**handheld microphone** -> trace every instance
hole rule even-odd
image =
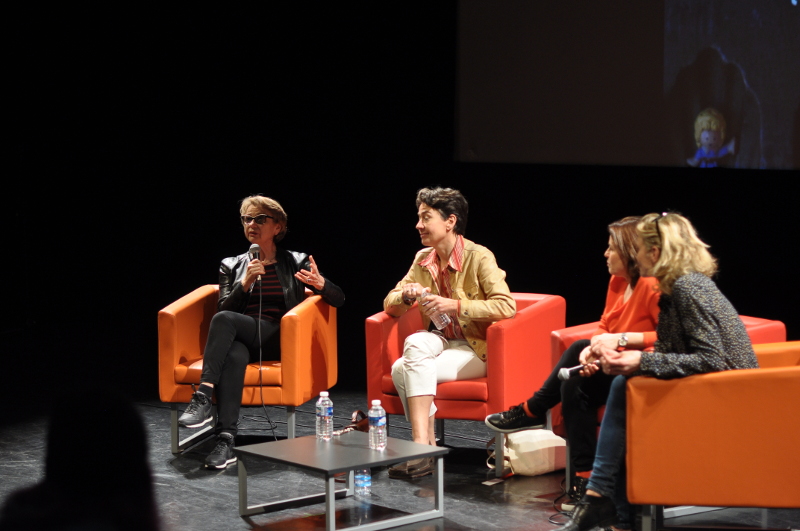
[[[563,368],[559,370],[558,377],[560,380],[564,381],[579,373],[584,366],[585,365],[578,365],[571,368]],[[599,366],[599,359],[592,364]]]
[[[258,259],[260,258],[260,246],[257,244],[252,244],[249,249],[248,253],[251,260]],[[258,275],[257,280],[257,282],[260,282],[262,276]]]

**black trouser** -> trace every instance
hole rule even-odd
[[[235,436],[237,432],[239,413],[244,385],[244,377],[247,364],[259,360],[258,323],[261,329],[262,360],[280,359],[280,323],[268,320],[260,320],[231,311],[220,311],[212,319],[209,330],[207,343],[205,347],[201,383],[214,384],[217,403],[218,418],[216,428],[216,433],[227,432]]]
[[[606,402],[613,377],[600,372],[588,378],[575,376],[564,382],[558,379],[558,373],[561,368],[569,368],[578,365],[580,352],[591,343],[587,340],[578,340],[567,349],[543,385],[527,402],[530,412],[542,419],[548,410],[561,402],[564,421],[569,442],[572,469],[577,472],[592,470],[597,442],[597,410]]]

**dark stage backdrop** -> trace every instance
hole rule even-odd
[[[405,273],[420,245],[415,229],[414,191],[425,185],[460,187],[472,205],[467,236],[494,251],[512,290],[561,294],[568,302],[568,325],[598,319],[608,278],[605,267],[606,223],[626,215],[673,209],[689,215],[721,261],[718,283],[741,313],[784,320],[793,339],[800,337],[800,324],[794,306],[800,292],[791,274],[797,255],[796,175],[788,172],[701,172],[661,168],[454,163],[456,4],[444,1],[411,11],[336,9],[255,13],[176,14],[109,11],[19,14],[14,22],[11,77],[12,158],[2,196],[5,292],[2,326],[3,392],[12,422],[25,405],[81,408],[68,400],[72,389],[101,382],[122,388],[138,399],[157,399],[157,310],[202,284],[216,283],[219,259],[248,249],[237,220],[239,199],[251,193],[263,192],[281,201],[290,216],[286,247],[313,253],[324,273],[343,287],[348,299],[339,314],[340,385],[365,390],[363,319],[380,310],[383,297]]]

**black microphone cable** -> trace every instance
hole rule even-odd
[[[262,318],[262,301],[263,293],[261,289],[261,277],[260,274],[251,287],[251,291],[258,283],[259,304],[257,318],[257,330],[259,350],[259,362],[258,366],[259,384],[261,404],[268,427],[267,429],[271,430],[273,438],[277,441],[277,436],[275,432],[277,424],[272,421],[267,410],[263,395],[263,374],[262,370],[263,352],[262,334],[261,330]],[[251,248],[249,252],[252,258],[260,258],[258,246],[254,244]],[[263,421],[257,416],[242,416],[258,422]]]
[[[259,291],[258,329],[259,355],[259,384],[261,404],[268,424],[272,432],[273,437],[277,442],[277,437],[275,431],[276,425],[270,418],[265,403],[263,395],[263,370],[262,372],[263,348],[261,327],[262,319],[262,299],[263,293],[261,289],[261,281],[260,276],[257,280]]]

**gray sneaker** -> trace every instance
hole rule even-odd
[[[232,435],[223,431],[217,438],[217,443],[214,449],[207,457],[205,461],[206,468],[224,469],[230,464],[235,463],[237,459],[233,451],[234,445],[234,439]]]
[[[194,392],[189,405],[179,419],[178,422],[181,427],[190,428],[196,428],[204,425],[212,420],[212,404],[210,398],[200,392]]]

